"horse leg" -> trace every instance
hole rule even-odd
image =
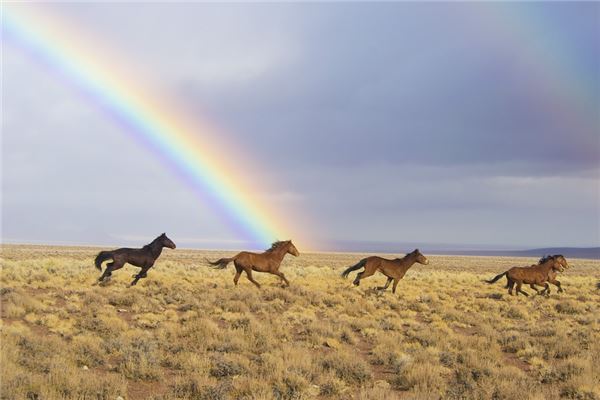
[[[512,297],[513,293],[513,289],[515,282],[509,278],[507,286],[508,288],[508,292]]]
[[[534,285],[536,284],[530,284],[530,287],[537,292],[535,293],[539,295],[540,293],[536,286]],[[543,295],[543,292],[542,293]]]
[[[394,281],[392,289],[392,293],[395,294],[397,286],[399,282],[400,278],[395,278]]]
[[[393,279],[394,278],[388,277],[386,282],[384,286],[377,287],[378,290],[382,290],[385,291],[389,286]]]
[[[111,276],[112,270],[114,263],[115,262],[110,262],[106,264],[106,267],[104,271],[100,277],[98,279],[99,282],[101,282],[105,279]]]
[[[561,285],[560,281],[556,280],[553,280],[549,281],[549,282],[558,287],[558,292],[561,293],[564,291],[561,286]]]
[[[361,280],[368,277],[373,275],[375,271],[370,271],[367,269],[366,269],[362,272],[358,273],[353,283],[355,286],[359,286]]]
[[[278,271],[272,273],[274,274],[281,278],[284,282],[287,288],[288,287],[290,286],[289,282],[286,278],[282,272]]]
[[[134,275],[135,279],[131,282],[130,286],[135,286],[139,280],[139,279],[147,277],[147,271],[153,266],[148,266],[150,267],[143,267],[141,271],[136,275]]]
[[[253,271],[249,268],[245,270],[247,277],[247,279],[251,281],[254,284],[260,289],[261,286],[260,285],[257,281],[253,279],[252,272]]]
[[[238,284],[239,279],[243,270],[243,269],[236,266],[236,273],[233,279],[234,285],[237,286]]]
[[[518,293],[522,293],[524,295],[528,297],[529,295],[528,293],[522,290],[522,282],[518,281],[516,284],[516,291],[518,296]]]
[[[121,268],[124,266],[124,262],[113,260],[113,262],[108,263],[107,262],[105,271],[99,279],[100,283],[101,282],[106,279],[110,279],[112,272]]]
[[[359,272],[355,278],[353,282],[353,285],[358,286],[359,286],[361,277],[364,272]]]
[[[112,264],[111,269],[111,273],[122,268],[125,264],[126,262],[124,261],[116,260],[109,264]]]
[[[542,295],[546,294],[548,296],[550,293],[550,288],[548,283],[544,282],[544,291],[543,289],[541,293]]]

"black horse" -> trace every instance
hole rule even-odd
[[[131,286],[136,285],[138,280],[147,276],[147,271],[153,266],[155,261],[160,256],[163,247],[167,247],[173,249],[177,246],[163,233],[155,239],[149,244],[140,249],[126,248],[122,248],[111,251],[101,251],[95,259],[95,264],[96,268],[102,271],[101,264],[107,260],[112,259],[112,262],[107,263],[105,271],[98,280],[100,282],[111,276],[112,272],[121,268],[127,263],[143,269],[136,275],[132,275],[135,279],[131,282]]]

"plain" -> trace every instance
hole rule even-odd
[[[127,287],[136,268],[128,266],[114,273],[109,284],[93,285],[99,275],[92,262],[98,248],[3,245],[1,260],[1,399],[163,399],[437,399],[600,399],[600,261],[569,259],[573,267],[558,277],[566,292],[558,294],[553,286],[551,296],[509,297],[502,280],[493,285],[482,282],[513,266],[525,266],[538,261],[530,258],[429,256],[429,266],[415,264],[400,282],[396,295],[374,289],[386,281],[380,273],[362,281],[360,288],[352,285],[353,274],[346,281],[339,276],[343,269],[359,260],[364,254],[301,254],[300,258],[286,257],[281,268],[292,284],[284,289],[276,276],[256,273],[254,278],[263,285],[259,290],[242,276],[238,287],[233,286],[234,267],[216,271],[205,265],[204,258],[218,258],[232,253],[167,249],[148,274],[136,287]]]

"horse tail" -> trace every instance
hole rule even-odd
[[[344,278],[346,278],[349,274],[351,272],[359,269],[363,267],[366,263],[366,259],[367,258],[363,259],[356,264],[347,268],[347,269],[342,272],[341,276]]]
[[[102,251],[96,256],[95,261],[95,265],[97,269],[101,271],[102,270],[101,265],[103,262],[109,259],[113,258],[113,252],[109,251]]]
[[[222,258],[215,261],[211,261],[207,259],[205,260],[216,269],[223,269],[227,267],[227,266],[231,261],[235,260],[235,257],[232,257],[228,258]]]
[[[486,280],[484,281],[490,284],[492,284],[494,283],[500,279],[504,276],[507,275],[508,271],[506,271],[502,273],[493,278],[494,279],[488,280]]]

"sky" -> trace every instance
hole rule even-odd
[[[280,210],[290,226],[297,224],[320,250],[334,250],[337,242],[423,243],[442,246],[516,249],[555,246],[600,247],[600,3],[342,3],[179,4],[133,3],[29,3],[10,7],[34,8],[48,19],[58,18],[93,39],[88,46],[120,55],[109,62],[133,70],[157,98],[174,100],[191,117],[217,127],[221,142],[235,147],[252,165],[251,169],[224,146],[220,157],[243,179],[257,183],[252,194],[267,209]],[[228,227],[208,202],[204,202],[157,157],[130,138],[123,129],[59,75],[12,42],[2,40],[2,234],[3,242],[117,245],[142,245],[164,231],[183,248],[242,248],[249,240]]]

